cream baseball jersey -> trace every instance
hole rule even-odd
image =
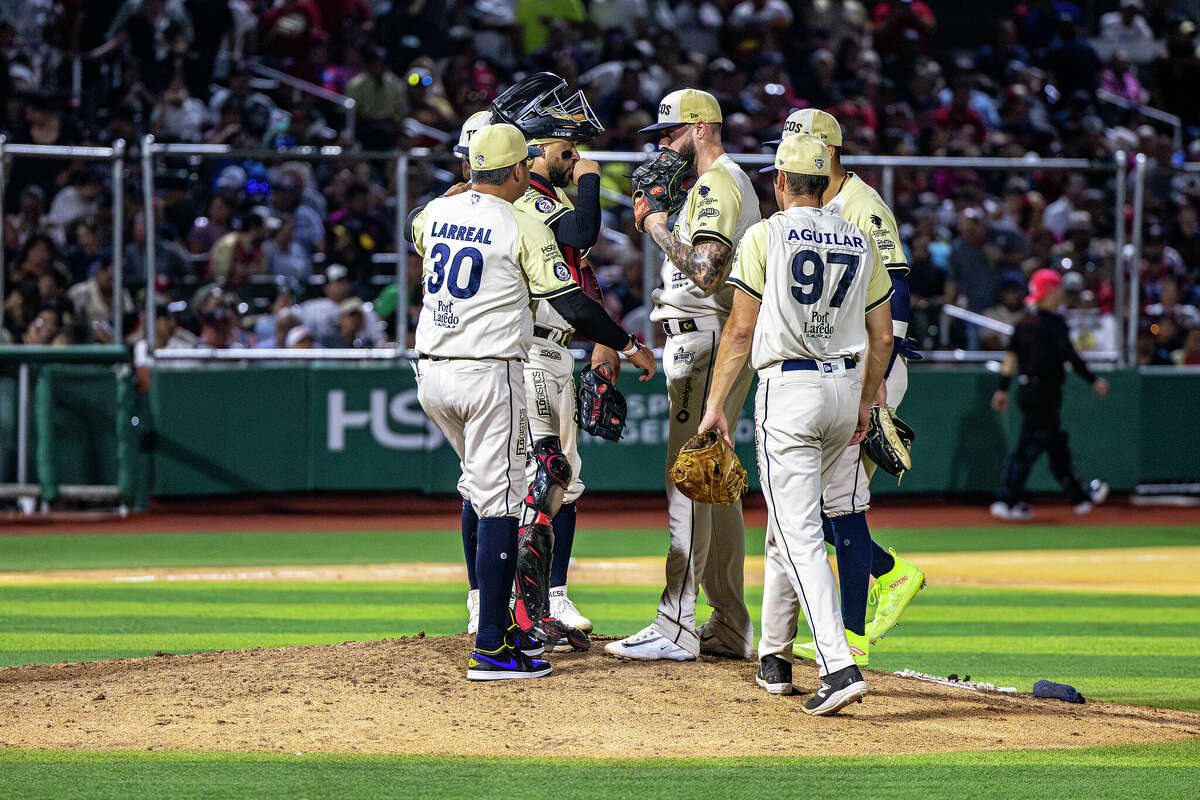
[[[891,282],[871,239],[853,223],[817,208],[796,207],[775,214],[752,227],[741,240],[728,283],[762,302],[752,345],[751,362],[755,369],[762,369],[783,360],[805,358],[829,360],[841,357],[861,358],[867,347],[865,312],[891,298]]]
[[[531,175],[530,186],[523,195],[514,202],[515,208],[525,211],[547,227],[574,209],[573,203],[561,188],[542,183],[539,176]],[[572,331],[572,326],[547,302],[537,302],[534,311],[535,324],[561,331]],[[574,281],[581,284],[579,270],[588,250],[580,250],[560,245],[560,250]]]
[[[894,215],[874,188],[853,173],[847,173],[847,179],[836,197],[822,208],[827,211],[834,213],[855,224],[872,239],[887,271],[899,270],[906,274],[909,270],[904,252],[901,246],[898,228]]]
[[[692,246],[699,237],[709,237],[725,243],[734,249],[745,232],[761,218],[757,196],[749,177],[727,154],[722,154],[692,187],[676,222],[675,236],[684,243]],[[662,287],[655,290],[652,297],[655,307],[650,318],[655,321],[709,315],[727,315],[732,305],[732,289],[723,284],[711,291],[702,290],[686,275],[679,271],[669,258],[664,258],[662,269]]]
[[[530,300],[548,299],[579,290],[549,229],[539,221],[499,197],[469,191],[450,197],[433,199],[412,221],[413,244],[424,260],[422,274],[424,296],[416,334],[416,350],[425,355],[442,357],[523,359],[527,353],[533,325]]]

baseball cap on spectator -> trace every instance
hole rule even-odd
[[[312,340],[313,336],[311,332],[304,325],[297,325],[288,331],[285,341],[285,348],[291,348],[296,347],[305,339]]]
[[[1062,285],[1062,279],[1057,271],[1049,268],[1036,270],[1029,279],[1029,294],[1026,298],[1026,305],[1034,305]]]
[[[1026,277],[1022,272],[1015,270],[1010,270],[1002,273],[1000,277],[1000,290],[1006,290],[1015,289],[1024,291],[1026,287]]]
[[[781,142],[777,150],[774,164],[758,170],[765,173],[777,170],[793,174],[830,176],[829,152],[822,140],[809,134],[799,134],[788,137]]]
[[[658,122],[638,130],[639,133],[668,129],[682,125],[700,122],[723,122],[723,116],[718,102],[715,97],[707,92],[690,88],[685,88],[670,93],[663,98],[658,107]]]
[[[510,167],[529,158],[540,156],[543,152],[540,148],[527,144],[523,134],[515,126],[505,123],[484,125],[471,138],[469,146],[469,156],[470,164],[473,169],[483,171]]]
[[[256,206],[251,209],[251,214],[256,215],[261,218],[262,223],[267,230],[273,232],[278,230],[282,227],[282,222],[277,216],[273,215],[269,208],[261,206]]]
[[[452,149],[456,154],[463,157],[469,156],[469,145],[474,135],[484,126],[491,124],[492,114],[491,110],[483,110],[472,115],[463,123],[457,145]]]
[[[336,263],[329,265],[325,271],[326,282],[343,280],[348,278],[348,269],[344,266]]]
[[[243,168],[235,165],[231,165],[224,168],[217,179],[216,186],[217,190],[221,192],[232,192],[241,191],[245,186],[247,179],[247,174]]]
[[[1078,231],[1092,231],[1092,221],[1090,213],[1084,210],[1076,210],[1069,213],[1066,228],[1067,233]]]
[[[1074,294],[1081,294],[1085,286],[1085,282],[1083,276],[1077,272],[1071,271],[1064,274],[1061,281],[1062,288],[1065,293]]]
[[[339,306],[339,314],[342,315],[350,313],[364,313],[365,309],[363,301],[356,297],[350,297],[341,302]]]
[[[784,122],[781,139],[766,142],[766,144],[779,144],[783,139],[796,134],[807,134],[815,136],[826,144],[834,146],[841,146],[843,142],[841,127],[836,119],[828,113],[819,109],[809,108],[793,112]]]

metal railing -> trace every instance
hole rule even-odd
[[[331,91],[323,87],[301,79],[289,74],[260,64],[256,64],[252,66],[256,73],[264,77],[269,78],[300,92],[337,105],[343,110],[344,118],[343,135],[348,143],[356,142],[356,101],[348,96]]]
[[[1148,119],[1152,119],[1172,127],[1173,132],[1173,145],[1176,151],[1181,150],[1183,143],[1183,125],[1180,117],[1165,111],[1149,106],[1099,88],[1096,92],[1097,100],[1129,111],[1133,111]]]

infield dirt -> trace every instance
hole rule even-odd
[[[1086,705],[945,687],[867,670],[871,695],[834,718],[809,718],[799,710],[805,695],[772,698],[753,684],[754,662],[704,659],[694,663],[622,662],[603,656],[600,641],[588,653],[551,656],[555,674],[540,680],[476,684],[464,679],[469,637],[463,635],[322,646],[249,650],[69,664],[0,668],[0,747],[96,749],[175,749],[232,751],[357,752],[483,756],[648,757],[887,754],[991,749],[1080,747],[1181,740],[1200,735],[1200,714],[1088,701]],[[814,667],[797,666],[796,684],[806,694],[819,687]]]

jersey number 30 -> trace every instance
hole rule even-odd
[[[451,257],[450,247],[444,243],[437,243],[430,251],[433,272],[427,279],[427,293],[436,294],[445,285],[452,296],[459,299],[466,299],[474,296],[479,290],[484,262],[483,256],[478,249],[471,247],[464,247]],[[470,270],[465,287],[461,281],[461,269],[464,261],[470,260]],[[447,282],[446,265],[449,261],[449,273]]]
[[[791,291],[796,300],[801,304],[808,305],[818,302],[822,296],[825,284],[825,265],[820,254],[814,250],[806,249],[796,254],[791,263],[791,269],[794,280],[799,284],[792,287]],[[833,252],[828,255],[829,264],[843,264],[847,268],[838,283],[835,291],[829,302],[829,308],[840,308],[859,268],[861,257],[855,254]],[[812,264],[811,272],[806,269]]]

